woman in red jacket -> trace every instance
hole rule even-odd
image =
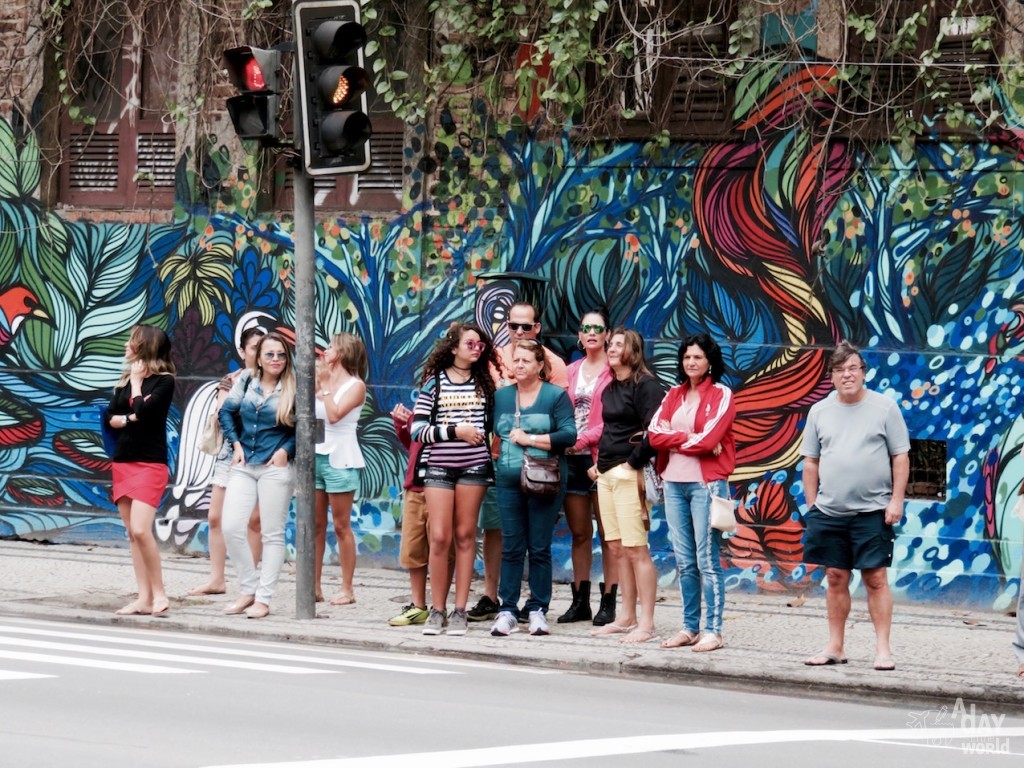
[[[712,528],[709,523],[712,496],[729,498],[728,477],[735,467],[735,443],[732,429],[735,413],[733,394],[729,388],[718,382],[724,372],[722,353],[717,343],[705,333],[685,338],[679,350],[679,377],[684,383],[671,389],[652,418],[649,431],[649,442],[659,451],[658,468],[664,482],[665,511],[675,555],[683,608],[683,630],[661,644],[667,648],[690,646],[697,652],[708,652],[722,648],[722,617],[725,596],[723,572],[720,557],[721,532]],[[700,633],[701,602],[702,592],[706,608],[705,631]]]

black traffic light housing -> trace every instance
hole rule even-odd
[[[296,101],[300,126],[304,169],[308,175],[335,175],[366,170],[370,164],[370,139],[372,128],[369,118],[366,91],[370,83],[370,76],[364,68],[363,48],[368,40],[361,23],[360,6],[356,0],[296,0],[293,7],[296,51]]]
[[[223,55],[231,81],[239,91],[239,95],[229,98],[226,103],[229,116],[238,136],[243,139],[258,139],[265,143],[276,143],[278,132],[280,51],[249,46],[241,46],[225,50]]]

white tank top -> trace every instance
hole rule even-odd
[[[315,416],[324,421],[324,441],[317,444],[315,449],[317,454],[328,455],[331,466],[335,468],[361,468],[366,465],[357,441],[357,426],[365,400],[363,402],[353,408],[344,416],[333,424],[328,421],[325,404],[320,400],[315,400]],[[339,402],[346,391],[361,380],[357,377],[352,377],[338,388],[334,396],[335,405]]]

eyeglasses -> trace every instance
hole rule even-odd
[[[589,324],[585,324],[580,326],[580,333],[593,333],[597,334],[602,333],[606,330],[606,326],[602,325]]]
[[[864,365],[856,365],[854,366],[848,366],[840,368],[832,368],[832,374],[841,376],[847,374],[853,375],[864,370]]]
[[[262,355],[263,358],[267,360],[276,360],[274,359],[287,360],[287,353],[282,351],[283,352],[264,352]]]
[[[530,330],[535,327],[538,323],[535,322],[531,323],[517,323],[509,321],[507,324],[511,331],[519,331],[526,332]]]
[[[483,341],[477,341],[469,340],[465,342],[466,348],[471,351],[474,351],[478,349],[482,351],[487,349],[488,344]]]

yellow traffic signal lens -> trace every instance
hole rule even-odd
[[[347,101],[351,89],[347,78],[342,74],[338,79],[331,101],[334,106],[339,106],[343,104]]]

